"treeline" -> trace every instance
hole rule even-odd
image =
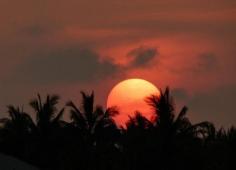
[[[151,122],[137,112],[135,117],[132,117],[127,123],[127,128],[118,128],[113,119],[119,113],[115,107],[104,110],[102,107],[94,105],[94,94],[87,94],[82,92],[82,100],[80,104],[75,104],[71,101],[66,104],[63,109],[57,109],[59,98],[57,95],[47,96],[44,101],[40,95],[29,103],[35,113],[27,113],[19,107],[8,106],[9,117],[0,119],[0,152],[17,158],[25,161],[42,169],[49,170],[144,170],[152,169],[159,170],[172,170],[176,169],[187,170],[219,170],[236,169],[236,129],[234,128],[217,130],[213,124],[209,122],[203,122],[196,124],[192,124],[186,116],[187,111],[187,107],[183,107],[179,113],[176,113],[171,95],[168,88],[158,96],[152,95],[145,100],[153,109],[154,117]],[[71,121],[65,121],[62,116],[66,114],[69,114]],[[66,108],[69,109],[69,113],[63,112]],[[33,114],[36,116],[36,120],[31,119]]]

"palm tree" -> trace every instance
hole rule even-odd
[[[57,114],[57,110],[56,105],[58,104],[59,96],[55,95],[49,96],[51,95],[47,95],[45,102],[43,102],[40,95],[38,93],[38,98],[34,99],[30,102],[30,105],[34,110],[36,114],[36,125],[40,134],[48,134],[54,128],[55,128],[59,127],[65,123],[65,122],[61,120],[62,117],[64,112],[64,108],[62,108]]]
[[[21,136],[21,135],[30,134],[33,130],[35,127],[32,118],[26,113],[21,109],[19,107],[15,107],[11,105],[9,105],[8,107],[7,105],[9,116],[9,118],[4,118],[0,119],[0,123],[4,124],[3,125],[3,128],[10,133],[13,134]]]
[[[152,143],[156,143],[153,140],[153,136],[152,131],[154,127],[152,122],[150,121],[146,118],[138,111],[136,111],[134,117],[130,117],[126,124],[126,129],[123,128],[122,131],[123,136],[122,139],[122,150],[123,156],[129,161],[125,164],[128,166],[128,169],[138,169],[142,168],[147,169],[151,169],[148,165],[152,166],[147,162],[151,161],[150,154],[151,156],[152,148]]]
[[[115,159],[110,157],[115,157],[114,150],[116,150],[116,140],[119,136],[119,131],[113,119],[114,116],[118,114],[116,107],[109,108],[105,110],[100,106],[94,106],[94,93],[88,94],[81,92],[82,98],[81,105],[79,108],[71,101],[68,102],[67,105],[70,109],[70,115],[72,122],[71,121],[69,132],[76,130],[72,136],[74,136],[70,143],[73,149],[80,153],[76,155],[75,165],[79,162],[81,163],[80,166],[83,169],[95,169],[96,166],[103,164],[108,164],[103,160]],[[72,156],[72,159],[75,159],[74,156]]]
[[[185,105],[177,115],[175,112],[174,102],[172,96],[170,95],[170,91],[168,87],[167,87],[165,91],[161,91],[160,95],[159,96],[155,95],[152,95],[146,99],[146,101],[153,109],[155,114],[154,125],[162,134],[163,135],[186,135],[196,137],[201,133],[205,132],[206,131],[202,131],[207,127],[205,126],[210,126],[210,122],[203,122],[193,125],[190,121],[186,116],[188,108]]]
[[[0,123],[2,124],[2,127],[0,131],[1,132],[0,137],[1,135],[1,150],[6,153],[12,155],[25,159],[27,158],[30,153],[30,138],[32,135],[36,127],[35,126],[33,121],[31,117],[21,109],[19,107],[15,107],[11,105],[6,107],[8,108],[9,117],[0,119]]]
[[[129,119],[126,124],[127,129],[125,129],[123,128],[122,130],[127,132],[132,131],[136,131],[151,130],[149,129],[153,128],[153,122],[144,117],[141,112],[137,111],[136,110],[134,117],[130,117],[129,115]]]
[[[155,138],[157,145],[158,143],[157,149],[160,154],[158,158],[161,159],[161,164],[160,166],[164,169],[168,168],[173,169],[175,163],[180,165],[181,161],[176,161],[180,157],[174,155],[179,152],[179,154],[188,154],[189,152],[198,153],[197,148],[201,140],[200,138],[206,131],[206,126],[209,126],[208,122],[203,122],[196,124],[192,124],[186,116],[188,108],[184,106],[178,114],[175,111],[174,102],[172,96],[170,95],[170,91],[168,86],[165,91],[161,91],[160,96],[154,95],[147,98],[146,101],[154,110],[155,118],[153,123],[155,128],[154,133]],[[195,146],[196,150],[192,150],[191,145]],[[186,163],[181,164],[181,166],[184,167]],[[193,160],[196,158],[194,157],[188,159]],[[182,150],[181,152],[178,150]]]
[[[31,158],[33,163],[36,163],[38,167],[39,166],[43,168],[47,168],[51,166],[49,165],[55,164],[56,166],[56,162],[58,162],[59,153],[57,153],[60,148],[63,144],[63,129],[66,124],[67,123],[62,120],[62,117],[64,112],[64,108],[58,111],[56,106],[57,106],[59,100],[59,96],[55,95],[47,95],[45,100],[43,101],[40,95],[38,94],[37,98],[31,100],[29,104],[33,109],[36,115],[36,121],[35,125],[36,129],[34,135],[32,139],[33,147],[32,145],[33,150]]]
[[[101,134],[101,131],[108,130],[108,129],[112,130],[116,130],[117,128],[115,123],[113,119],[114,116],[118,114],[117,108],[113,107],[109,108],[104,111],[102,107],[100,106],[94,106],[94,94],[92,91],[91,95],[86,94],[85,92],[81,92],[82,98],[81,106],[80,110],[72,101],[70,101],[66,104],[71,108],[70,112],[72,121],[72,125],[82,132],[89,136],[93,136],[99,134],[97,133]]]

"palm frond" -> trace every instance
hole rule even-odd
[[[91,93],[91,95],[84,93],[86,92],[81,91],[82,98],[82,102],[81,103],[84,113],[86,113],[86,118],[87,116],[89,120],[90,119],[92,115],[91,114],[93,113],[94,101],[94,92]]]

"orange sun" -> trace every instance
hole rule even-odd
[[[151,119],[152,115],[150,106],[144,101],[146,97],[147,97],[153,94],[157,95],[161,94],[158,88],[156,87],[151,83],[145,80],[141,79],[127,79],[117,84],[111,91],[108,97],[107,102],[107,107],[117,106],[119,110],[120,114],[115,117],[114,119],[118,126],[125,126],[125,123],[129,120],[129,116],[133,117],[135,113],[135,111],[140,111],[144,117],[145,117],[149,120]]]

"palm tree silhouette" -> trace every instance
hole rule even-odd
[[[104,110],[102,107],[94,104],[94,93],[88,94],[81,92],[82,99],[79,108],[71,101],[66,104],[69,109],[69,113],[71,118],[71,122],[66,122],[63,120],[64,108],[58,111],[57,108],[59,97],[55,95],[47,95],[46,99],[42,100],[39,94],[37,98],[30,101],[30,105],[34,110],[36,117],[35,121],[32,120],[31,116],[20,108],[11,105],[7,107],[9,116],[5,118],[0,119],[0,152],[22,159],[43,169],[85,169],[89,170],[96,169],[113,170],[121,169],[125,170],[136,169],[160,169],[164,170],[177,168],[182,170],[189,169],[196,170],[203,169],[213,169],[217,170],[228,169],[235,167],[236,139],[236,128],[232,127],[228,129],[222,128],[218,130],[214,124],[206,121],[195,124],[192,124],[187,117],[187,107],[184,106],[179,113],[176,113],[173,99],[168,87],[164,92],[162,90],[159,96],[153,95],[147,98],[146,101],[152,108],[155,116],[151,121],[145,118],[140,112],[136,112],[134,117],[131,117],[127,123],[126,129],[117,127],[113,119],[119,112],[115,107]]]
[[[26,134],[30,134],[35,127],[33,121],[31,117],[21,109],[18,106],[17,108],[11,105],[9,105],[8,107],[7,105],[9,116],[9,118],[4,118],[0,119],[1,124],[2,123],[5,130],[9,131],[9,133],[19,136],[23,135],[24,136]]]
[[[207,122],[203,122],[195,124],[192,124],[186,116],[188,108],[185,105],[178,114],[175,111],[174,102],[172,96],[170,95],[170,91],[168,86],[165,91],[161,91],[159,96],[156,95],[152,95],[146,99],[146,102],[153,108],[155,116],[154,122],[153,122],[155,129],[153,136],[157,136],[156,139],[158,146],[157,150],[159,150],[161,156],[159,158],[161,161],[160,166],[164,169],[170,169],[174,168],[175,164],[174,163],[176,158],[173,157],[175,152],[180,149],[184,146],[188,146],[190,142],[191,143],[195,143],[199,141],[202,134],[206,133],[206,127],[210,124]],[[174,162],[171,164],[168,162]],[[178,164],[180,162],[175,162]]]
[[[72,122],[70,123],[71,129],[75,129],[77,131],[74,135],[78,137],[74,140],[79,141],[76,143],[79,155],[77,155],[77,162],[81,162],[82,169],[95,169],[99,168],[100,164],[103,162],[101,166],[106,164],[108,167],[108,163],[104,162],[106,156],[107,160],[112,159],[110,154],[112,154],[115,149],[117,140],[120,134],[118,129],[113,119],[114,116],[118,114],[116,107],[109,108],[105,110],[100,106],[95,106],[94,101],[94,93],[88,94],[81,92],[82,99],[81,102],[81,107],[79,108],[71,101],[68,102],[67,105],[70,109],[70,114]],[[92,161],[95,164],[91,164]],[[115,157],[114,153],[112,156]]]
[[[150,169],[153,165],[148,162],[152,162],[152,144],[150,143],[155,143],[153,140],[152,132],[154,127],[153,122],[150,121],[146,118],[138,111],[136,111],[134,117],[129,117],[129,119],[126,124],[126,129],[122,128],[122,148],[123,156],[127,159],[124,159],[129,161],[127,162],[126,163],[127,169]]]
[[[57,109],[57,105],[59,101],[59,96],[55,95],[47,95],[44,101],[38,93],[37,98],[31,100],[29,104],[33,109],[35,114],[36,114],[35,127],[36,127],[32,138],[32,149],[32,162],[38,164],[36,165],[42,168],[48,168],[52,165],[57,166],[56,162],[58,162],[58,158],[61,154],[55,154],[62,144],[62,141],[63,137],[62,130],[67,124],[63,119],[62,121],[62,117],[64,113],[64,108],[58,111]]]
[[[33,133],[36,128],[33,121],[31,117],[21,109],[19,107],[15,107],[11,105],[9,105],[8,107],[7,105],[9,117],[0,119],[0,123],[2,124],[2,127],[0,131],[2,151],[8,154],[16,156],[21,158],[22,159],[27,159],[27,158],[30,153],[30,145],[28,145],[29,140]]]
[[[153,122],[150,121],[142,115],[143,114],[138,111],[136,111],[134,117],[129,117],[129,119],[127,123],[126,122],[127,131],[131,130],[132,129],[148,129],[152,127],[153,127]]]
[[[71,108],[70,111],[73,126],[74,126],[82,132],[85,133],[90,136],[95,134],[98,132],[100,132],[105,129],[113,129],[113,130],[117,129],[116,125],[113,119],[114,116],[118,114],[117,108],[113,107],[109,108],[104,111],[102,107],[100,106],[94,106],[94,94],[93,92],[89,95],[84,92],[81,92],[82,98],[81,105],[81,109],[80,109],[71,101],[70,101],[66,104]]]
[[[46,100],[43,102],[39,93],[37,98],[30,101],[30,105],[34,110],[36,114],[36,125],[39,133],[42,134],[49,134],[54,128],[59,127],[65,123],[65,122],[61,120],[62,117],[64,112],[64,108],[62,108],[57,114],[57,110],[56,105],[58,104],[59,96],[55,95],[49,96],[51,95],[47,95]]]
[[[151,96],[146,98],[146,102],[153,108],[155,116],[154,121],[154,125],[164,136],[167,135],[186,135],[194,137],[198,137],[207,131],[206,129],[210,127],[212,123],[206,122],[201,122],[196,124],[192,124],[188,118],[186,116],[188,108],[184,106],[179,113],[175,113],[175,108],[173,98],[170,94],[170,91],[168,87],[167,87],[165,91],[161,91],[159,96],[155,95],[151,95]]]

